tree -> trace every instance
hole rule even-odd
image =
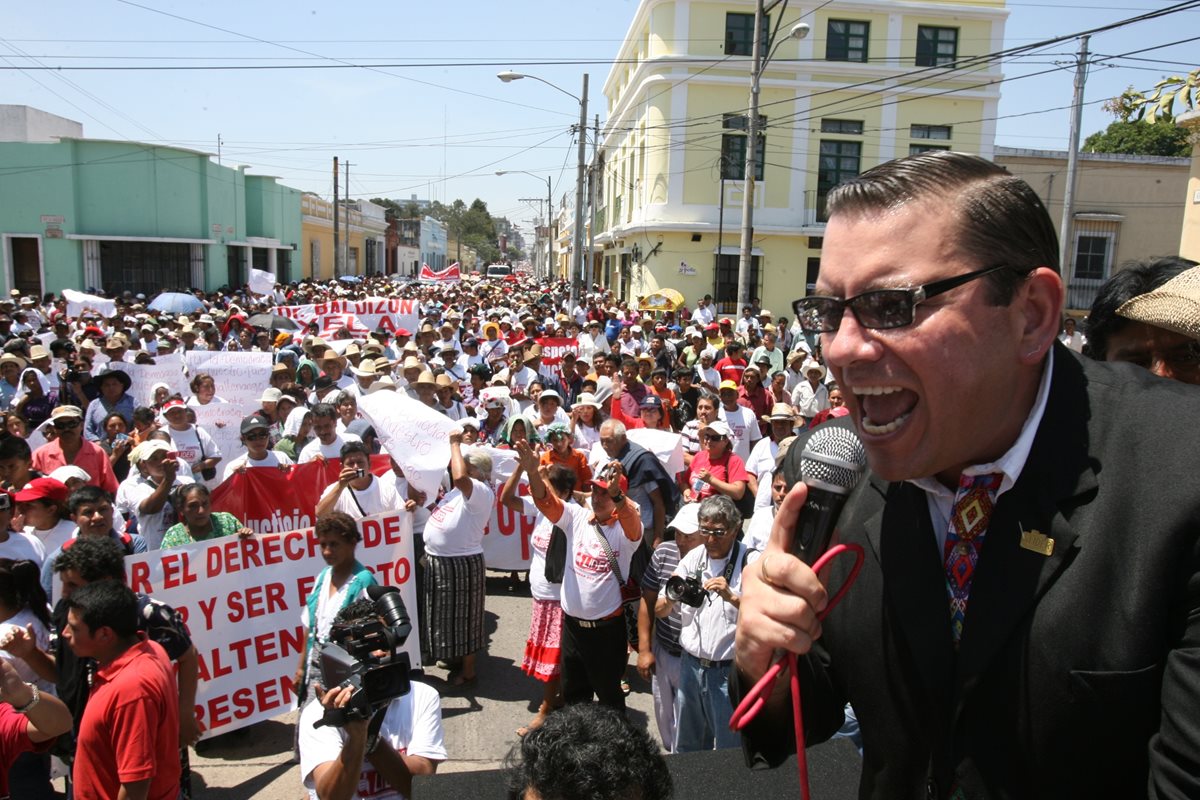
[[[1180,99],[1187,110],[1194,110],[1200,98],[1200,68],[1185,76],[1177,75],[1165,78],[1154,86],[1154,90],[1149,96],[1130,87],[1118,98],[1109,103],[1119,106],[1125,113],[1122,119],[1134,118],[1139,121],[1145,118],[1151,125],[1161,120],[1173,122],[1175,101]]]
[[[1083,152],[1157,156],[1189,156],[1191,152],[1188,132],[1172,122],[1159,121],[1154,123],[1118,120],[1110,124],[1104,131],[1094,133],[1087,137],[1082,146]]]

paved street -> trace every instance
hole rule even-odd
[[[529,721],[541,699],[541,684],[519,671],[529,619],[530,600],[524,585],[515,593],[506,577],[488,577],[486,611],[489,648],[479,661],[479,680],[466,694],[446,693],[445,670],[431,669],[431,683],[443,693],[443,713],[446,743],[451,758],[439,772],[454,772],[498,768],[517,739],[515,729]],[[193,796],[201,800],[291,799],[305,797],[299,782],[299,768],[291,762],[292,732],[296,714],[287,714],[240,733],[223,736],[193,758]],[[652,700],[648,685],[637,677],[632,654],[628,676],[634,690],[629,698],[629,717],[636,725],[647,726],[657,740],[657,729],[652,720]]]

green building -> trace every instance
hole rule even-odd
[[[37,295],[66,288],[153,293],[160,290],[220,287],[247,283],[250,267],[275,273],[280,281],[288,281],[300,265],[294,253],[301,238],[301,191],[279,184],[275,177],[246,175],[243,169],[217,165],[208,153],[145,143],[82,138],[79,124],[23,106],[0,106],[0,258],[3,262],[2,289]]]

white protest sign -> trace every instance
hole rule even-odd
[[[249,281],[249,287],[252,292],[256,294],[270,294],[274,288],[276,282],[275,277],[271,272],[251,268],[250,272]]]
[[[153,402],[153,386],[157,383],[166,383],[172,394],[177,393],[185,396],[190,392],[184,373],[184,363],[181,354],[174,353],[156,357],[153,364],[125,364],[122,368],[130,377],[132,382],[130,393],[134,400],[135,406],[150,406]]]
[[[114,300],[104,298],[70,289],[62,289],[61,294],[67,302],[67,315],[72,318],[78,318],[86,311],[95,311],[107,319],[116,315],[116,306]]]
[[[670,431],[641,428],[627,430],[626,434],[629,441],[644,447],[656,456],[669,476],[673,477],[685,468],[681,435]],[[594,470],[601,464],[605,464],[612,460],[607,454],[599,442],[595,442],[588,456],[589,464]]]
[[[344,328],[361,337],[379,327],[392,331],[402,327],[414,332],[419,327],[420,313],[416,300],[409,298],[386,298],[376,297],[358,301],[335,300],[324,303],[289,306],[277,306],[271,309],[273,313],[296,320],[304,329],[313,321],[317,324],[320,336],[324,337]]]
[[[200,373],[207,373],[213,376],[217,395],[238,408],[244,416],[259,408],[259,398],[268,386],[272,367],[272,354],[263,352],[189,351],[185,355],[188,374],[192,377]]]
[[[522,515],[507,508],[500,501],[501,490],[511,475],[516,465],[516,451],[472,446],[489,454],[493,462],[492,481],[497,498],[483,540],[485,563],[488,569],[515,571],[528,570],[531,561],[530,538],[539,517]],[[529,495],[527,480],[524,476],[517,492],[521,495]]]
[[[305,602],[325,564],[312,528],[283,533],[263,534],[245,539],[230,537],[125,558],[129,587],[166,603],[183,613],[199,656],[199,682],[195,712],[205,738],[244,727],[285,712],[293,702],[291,683],[300,654],[305,652],[306,634],[300,620],[307,612]],[[357,547],[357,560],[371,570],[379,584],[398,587],[414,628],[403,647],[414,667],[420,665],[417,606],[413,567],[412,518],[403,510],[368,517],[358,523],[363,539]]]
[[[382,391],[358,397],[358,410],[374,428],[384,449],[400,466],[410,484],[431,498],[436,497],[441,478],[448,466],[450,457],[449,436],[459,426],[457,422],[400,392]]]
[[[211,481],[203,481],[211,488],[215,488],[221,481],[225,465],[245,451],[240,438],[240,423],[244,415],[239,407],[231,403],[219,403],[213,402],[206,405],[189,407],[195,412],[197,426],[202,428],[210,435],[222,454],[222,461],[216,465],[216,475]],[[196,473],[195,478],[200,481],[200,475]]]

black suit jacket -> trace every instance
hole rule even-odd
[[[887,483],[869,475],[851,497],[839,522],[841,540],[863,544],[866,563],[855,585],[825,621],[819,645],[801,664],[805,721],[810,743],[832,736],[841,723],[843,702],[852,703],[862,729],[864,757],[860,796],[884,798],[949,797],[957,787],[968,798],[1065,798],[1200,797],[1200,481],[1197,477],[1200,389],[1155,378],[1142,369],[1086,361],[1057,344],[1050,396],[1025,468],[1013,488],[998,499],[975,574],[960,648],[952,647],[944,571],[923,492],[909,483]],[[752,763],[776,763],[794,747],[790,718],[773,709],[747,731],[746,750]],[[1021,532],[1035,530],[1055,540],[1049,557],[1020,547]],[[825,579],[832,592],[845,578],[852,558],[836,560]]]

